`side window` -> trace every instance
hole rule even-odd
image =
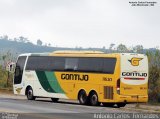
[[[37,70],[35,69],[39,68],[39,61],[38,57],[30,56],[29,55],[26,67],[26,70]]]
[[[22,80],[23,72],[24,67],[26,59],[26,56],[22,56],[20,57],[19,57],[17,62],[16,65],[15,73],[14,80],[14,84],[20,84]]]
[[[94,72],[102,72],[103,63],[103,59],[101,58],[79,58],[79,64],[78,69],[79,71]]]
[[[48,71],[72,71],[89,72],[93,72],[104,73],[113,74],[115,69],[116,62],[116,58],[103,58],[87,57],[89,58],[83,57],[78,57],[80,58],[74,57],[72,58],[70,57],[67,58],[63,57],[43,56],[30,56],[27,63],[26,70],[31,70]]]
[[[28,58],[27,67],[26,65],[26,70],[30,70],[45,71],[52,71],[56,70],[60,71],[64,70],[65,59],[63,57],[59,57],[43,56],[31,56]]]
[[[95,72],[102,73],[113,74],[114,72],[115,67],[116,63],[116,58],[79,58],[78,69],[78,71],[85,72]]]
[[[52,67],[52,70],[63,71],[64,71],[65,65],[65,58],[63,57],[53,57],[51,64],[52,63],[50,66]]]
[[[116,62],[116,58],[104,58],[103,67],[103,71],[104,73],[113,74],[115,69]]]
[[[45,71],[51,70],[51,61],[50,57],[42,56],[31,56],[28,58],[27,67],[26,65],[26,70],[36,70],[40,71],[47,70]]]
[[[70,71],[76,71],[78,67],[78,58],[66,58],[65,61],[65,70]]]

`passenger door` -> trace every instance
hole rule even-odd
[[[14,94],[21,94],[21,90],[23,89],[23,84],[22,83],[24,68],[26,60],[26,56],[20,56],[17,61],[15,71],[13,85],[14,90]]]

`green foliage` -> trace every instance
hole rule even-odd
[[[7,62],[10,61],[14,61],[15,60],[10,51],[8,51],[4,54],[0,54],[0,88],[5,88],[12,87],[13,75],[13,74],[7,72],[9,71],[6,71],[6,68],[5,70]]]
[[[158,50],[155,51],[157,52],[148,52],[146,53],[148,57],[149,65],[149,100],[152,101],[157,101],[158,97],[158,96],[160,93],[160,51]]]
[[[141,45],[135,45],[137,46],[133,47],[133,51],[137,53],[143,53],[143,46]]]
[[[42,42],[39,38],[37,41],[37,45],[42,46],[43,43]]]
[[[120,44],[119,46],[118,44],[117,51],[121,53],[125,53],[129,51],[128,50],[126,46],[122,44]]]
[[[2,66],[0,66],[0,88],[11,88],[12,86],[13,78],[13,74],[9,73],[9,80],[8,77],[8,73],[4,68],[3,70]],[[7,79],[8,81],[8,86],[7,83]]]

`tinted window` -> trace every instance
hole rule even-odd
[[[65,58],[65,70],[72,71],[76,71],[78,67],[78,58]]]
[[[65,66],[65,58],[61,57],[52,57],[54,58],[53,67],[54,70],[63,71]]]
[[[103,71],[104,73],[113,74],[115,69],[116,62],[116,58],[104,58],[103,61]]]
[[[114,72],[116,61],[116,59],[114,58],[79,58],[78,69],[78,71],[91,72],[107,73],[111,74],[115,73]]]
[[[59,57],[43,56],[31,56],[28,58],[27,67],[26,65],[26,70],[32,70],[47,71],[60,70],[64,70],[64,62],[65,64],[64,58]]]
[[[103,59],[101,58],[79,58],[79,62],[78,69],[80,71],[95,72],[102,72],[103,63]]]
[[[74,71],[87,72],[91,72],[106,73],[113,74],[114,72],[116,61],[116,59],[114,58],[83,58],[65,57],[67,58],[63,57],[39,56],[30,56],[27,63],[26,70],[34,70],[51,71]]]
[[[15,73],[14,80],[14,84],[20,84],[22,80],[23,71],[26,59],[26,56],[21,56],[23,57],[19,57],[17,62],[16,65]]]

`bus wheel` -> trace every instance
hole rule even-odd
[[[35,100],[36,97],[33,95],[33,91],[31,87],[29,87],[27,91],[27,99],[30,100]]]
[[[114,103],[103,103],[103,106],[108,107],[113,107],[114,105]]]
[[[91,92],[91,94],[89,96],[90,105],[92,106],[96,106],[100,105],[99,100],[98,102],[98,97],[96,92]]]
[[[52,102],[58,102],[59,98],[51,98]]]
[[[81,90],[78,95],[78,99],[80,104],[85,105],[88,103],[88,98],[86,92],[83,90]]]
[[[120,108],[121,107],[125,107],[126,103],[117,103],[117,107]]]

